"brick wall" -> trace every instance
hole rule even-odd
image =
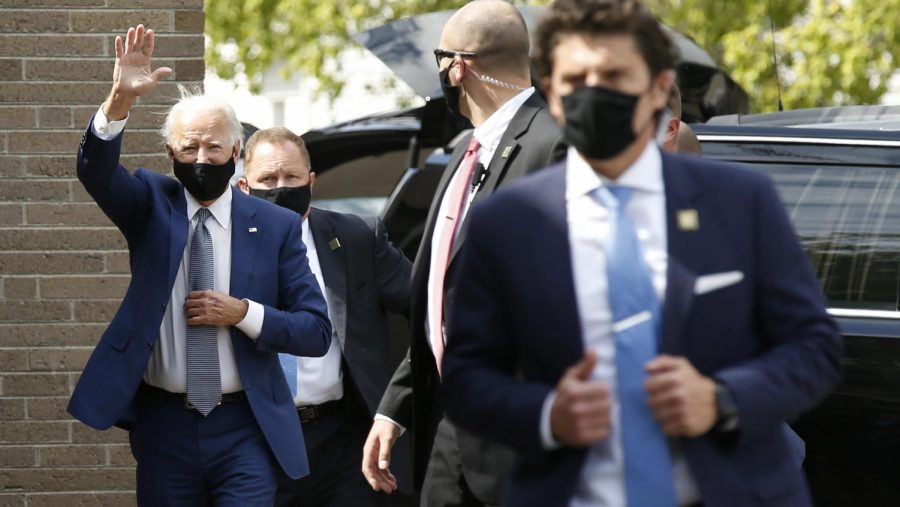
[[[202,0],[0,0],[0,506],[97,505],[128,505],[134,503],[134,468],[124,431],[97,432],[69,418],[64,409],[88,355],[119,304],[129,280],[128,257],[122,237],[91,200],[75,177],[75,153],[84,127],[109,90],[114,58],[114,36],[141,22],[157,31],[156,64],[173,67],[175,75],[134,108],[126,134],[123,159],[125,166],[169,170],[157,132],[167,105],[176,94],[174,81],[198,85],[204,76]]]

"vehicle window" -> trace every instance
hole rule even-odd
[[[897,310],[898,276],[900,260],[900,171],[891,168],[769,164],[761,166],[773,177],[804,247],[809,255],[816,274],[824,289],[830,307],[890,310]]]
[[[344,163],[317,174],[313,195],[312,205],[318,207],[335,211],[358,214],[379,215],[383,210],[388,198],[396,184],[407,169],[407,149],[376,155],[367,155]]]

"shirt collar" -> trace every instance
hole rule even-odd
[[[307,251],[314,248],[314,244],[310,235],[311,234],[308,217],[306,218],[301,218],[301,236],[302,240],[307,247]]]
[[[224,193],[211,204],[208,208],[211,214],[224,230],[228,230],[231,219],[231,212],[233,196],[232,195],[233,189],[230,185]],[[191,221],[196,213],[202,206],[185,188],[184,192],[187,208],[187,215]]]
[[[534,87],[530,87],[525,89],[510,99],[492,114],[478,127],[474,129],[473,135],[479,142],[481,146],[491,151],[499,144],[500,139],[515,115],[521,107],[535,91]]]
[[[664,193],[664,185],[662,171],[662,159],[657,144],[651,140],[641,154],[630,167],[625,170],[616,181],[597,174],[575,148],[569,146],[567,156],[567,187],[566,196],[567,200],[591,193],[603,185],[613,184],[649,193]]]

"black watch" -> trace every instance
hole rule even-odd
[[[717,419],[713,429],[720,432],[731,432],[737,430],[740,422],[739,415],[739,409],[734,397],[729,388],[720,382],[716,382],[715,395],[717,407]]]

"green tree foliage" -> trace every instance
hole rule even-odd
[[[752,1],[716,0],[651,0],[647,2],[664,22],[691,36],[715,58],[748,93],[754,110],[769,111],[777,109],[779,81],[785,109],[852,104],[874,104],[886,91],[889,78],[900,65],[900,28],[897,24],[900,0],[766,0]],[[779,62],[778,82],[773,63],[773,36],[770,24],[774,24],[775,53]]]

